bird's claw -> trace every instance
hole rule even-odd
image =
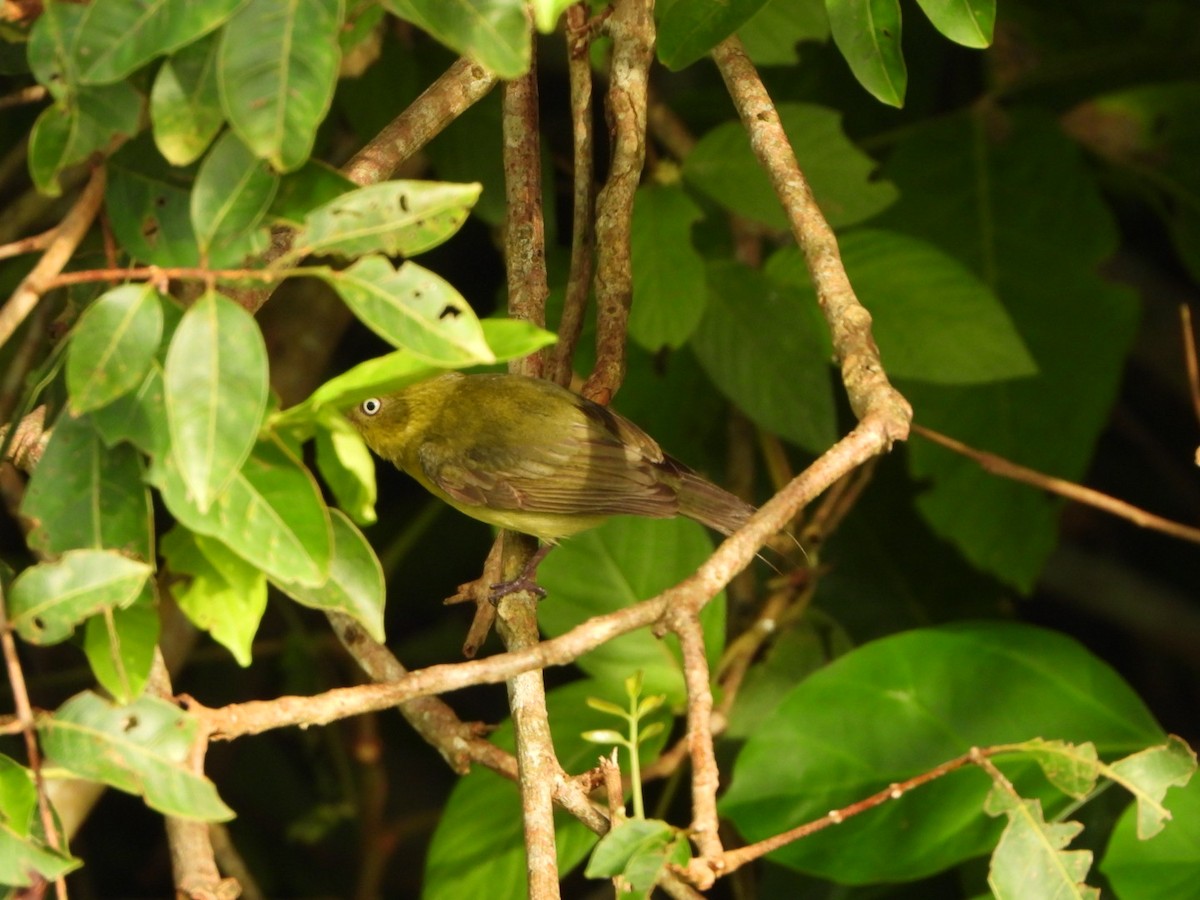
[[[498,604],[501,599],[512,594],[527,591],[531,593],[539,599],[546,598],[547,592],[530,577],[523,575],[511,580],[492,584],[490,599],[493,604]]]

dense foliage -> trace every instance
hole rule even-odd
[[[458,662],[469,616],[440,602],[481,571],[490,532],[436,503],[371,457],[340,409],[445,370],[499,365],[551,346],[572,302],[572,145],[568,45],[591,62],[597,184],[608,178],[618,115],[601,100],[624,79],[603,3],[406,0],[94,0],[5,5],[0,153],[0,348],[6,516],[1,553],[8,717],[0,752],[0,882],[11,892],[64,877],[78,896],[164,896],[173,889],[162,819],[220,823],[217,862],[263,896],[522,897],[527,888],[521,800],[503,765],[447,750],[478,719],[505,752],[515,745],[503,690],[494,683],[444,695],[456,730],[422,737],[391,712],[304,716],[223,743],[200,707],[308,696],[400,672],[372,666],[362,648],[387,646],[408,669]],[[723,846],[753,844],[840,810],[829,826],[717,881],[713,896],[1062,897],[1191,897],[1200,878],[1200,790],[1194,770],[1200,626],[1195,529],[1166,534],[1063,499],[1035,474],[1087,484],[1182,523],[1200,519],[1193,457],[1196,435],[1176,306],[1194,302],[1200,279],[1200,37],[1190,0],[954,0],[675,0],[658,3],[643,172],[629,211],[632,290],[624,380],[613,404],[681,460],[762,503],[855,425],[806,259],[709,54],[736,34],[763,79],[871,322],[887,375],[912,404],[917,425],[988,453],[987,467],[923,433],[840,482],[793,529],[804,552],[779,542],[699,613],[713,689]],[[644,894],[691,850],[685,713],[694,702],[676,640],[639,627],[546,672],[554,750],[568,774],[586,771],[614,744],[626,778],[641,765],[647,814],[599,839],[580,817],[558,812],[556,846],[567,897],[620,875]],[[705,564],[716,542],[693,522],[616,519],[553,550],[540,570],[539,626],[549,639],[671,589]],[[513,213],[512,107],[502,95],[536,60],[538,92],[542,221]],[[546,322],[507,314],[515,228],[533,245],[545,235]],[[612,310],[589,312],[572,366],[580,379],[591,372]]]

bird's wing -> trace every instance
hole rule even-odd
[[[498,509],[532,511],[555,514],[599,516],[621,514],[668,517],[678,514],[679,507],[672,475],[676,466],[647,435],[631,423],[607,409],[582,400],[579,413],[568,426],[531,443],[525,433],[510,442],[471,445],[464,451],[434,438],[422,444],[418,452],[421,470],[431,482],[460,504]]]

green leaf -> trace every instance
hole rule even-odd
[[[339,196],[355,190],[358,186],[328,164],[310,159],[301,168],[282,177],[268,215],[270,219],[300,228],[311,211],[332,201]]]
[[[109,177],[106,192],[106,209],[114,232],[121,245],[132,257],[145,263],[167,267],[196,267],[201,263],[190,213],[191,192],[180,182],[179,174],[155,159],[152,147],[139,140],[126,145],[108,161]]]
[[[1088,850],[1063,851],[1063,849],[1084,827],[1078,822],[1045,822],[1040,801],[1014,797],[998,785],[989,798],[989,812],[994,815],[1007,815],[1008,822],[992,855],[988,883],[996,900],[1026,900],[1031,897],[1069,897],[1084,900],[1099,900],[1099,890],[1083,883],[1092,864],[1092,852]]]
[[[682,69],[706,55],[719,43],[733,33],[765,6],[766,0],[731,0],[716,4],[708,0],[677,0],[668,6],[659,23],[656,43],[658,58],[668,68],[674,70]]]
[[[842,260],[857,295],[872,316],[874,334],[890,376],[943,384],[986,383],[1037,374],[1037,367],[1007,312],[988,286],[958,260],[931,244],[898,233],[859,228],[838,237]],[[764,270],[769,277],[802,289],[809,304],[817,303],[802,254],[796,248],[785,248],[772,256]]]
[[[252,661],[252,643],[267,605],[267,579],[259,569],[235,553],[219,540],[192,533],[176,526],[162,541],[163,554],[171,573],[184,577],[184,584],[175,587],[173,593],[180,608],[196,627],[210,634],[219,643],[228,649],[242,667],[249,666]]]
[[[708,305],[691,343],[698,359],[713,382],[759,425],[811,451],[822,452],[836,440],[836,426],[828,352],[815,309],[801,291],[773,282],[756,270],[731,262],[713,262],[708,267]]]
[[[49,646],[70,637],[76,625],[102,610],[128,606],[136,600],[153,571],[150,566],[110,551],[96,550],[74,550],[63,554],[59,560],[37,564],[26,569],[13,582],[9,595],[9,622],[27,642]]]
[[[1106,774],[1135,795],[1137,810],[1137,834],[1140,840],[1146,840],[1158,834],[1171,817],[1162,802],[1169,787],[1186,785],[1195,773],[1197,766],[1196,754],[1181,738],[1171,736],[1165,745],[1146,749],[1113,763]]]
[[[806,678],[751,735],[739,755],[721,809],[751,842],[818,818],[978,747],[1015,743],[1035,736],[1076,742],[1093,741],[1103,756],[1121,755],[1162,741],[1162,732],[1134,692],[1105,664],[1062,635],[1022,625],[994,622],[912,631],[863,645]],[[996,823],[981,813],[991,781],[973,767],[949,774],[882,806],[777,851],[771,858],[790,867],[846,884],[917,879],[988,851],[1000,835]],[[1061,808],[1066,800],[1049,787],[1035,764],[1019,760],[1001,765],[1024,797],[1039,796]]]
[[[34,524],[28,536],[30,546],[49,556],[75,549],[110,549],[147,561],[153,560],[152,525],[153,513],[150,495],[143,482],[144,468],[140,454],[129,444],[106,449],[89,418],[78,419],[65,414],[57,418],[50,441],[26,491],[21,511]]]
[[[43,720],[39,728],[43,748],[52,764],[63,768],[78,777],[102,782],[127,792],[142,796],[149,807],[168,815],[207,821],[226,821],[235,814],[220,799],[210,780],[191,772],[189,760],[197,729],[196,721],[169,701],[147,696],[125,706],[114,705],[92,693],[86,691],[66,701],[52,717]]]
[[[69,97],[79,85],[78,66],[80,59],[75,50],[75,41],[80,23],[85,13],[85,6],[59,0],[49,0],[30,31],[27,52],[29,67],[38,82],[44,86],[57,101]]]
[[[465,897],[493,897],[498,885],[523,884],[526,876],[520,800],[515,784],[478,765],[457,782],[441,813],[426,860],[422,887],[424,900],[460,900]],[[557,758],[568,772],[580,771],[594,766],[598,748],[580,735],[598,724],[598,715],[586,706],[586,697],[600,695],[619,703],[625,698],[620,682],[603,684],[589,678],[547,691],[547,703]],[[556,842],[558,871],[564,876],[582,860],[597,840],[594,834],[572,817],[556,814]],[[512,752],[514,745],[512,721],[507,719],[490,738],[499,746]],[[663,740],[642,747],[640,758],[648,763],[662,748]]]
[[[916,0],[937,30],[953,41],[967,47],[976,48],[986,48],[992,43],[996,0]]]
[[[546,635],[558,636],[594,616],[613,611],[648,598],[682,580],[712,553],[712,542],[694,521],[621,517],[574,537],[554,549],[539,567],[538,582],[554,600],[539,607],[539,622]],[[682,703],[686,697],[677,640],[672,636],[659,639],[646,629],[617,637],[578,659],[575,664],[591,675],[619,683],[634,670],[643,672],[646,693],[665,693],[672,703]],[[700,612],[711,666],[715,666],[723,648],[724,598],[721,593]]]
[[[37,792],[31,771],[7,756],[0,754],[0,822],[8,826],[19,837],[27,837],[31,832],[37,805]]]
[[[395,269],[386,257],[372,255],[360,259],[345,270],[326,269],[316,274],[332,286],[357,316],[369,327],[387,341],[434,365],[453,367],[494,362],[495,358],[487,343],[475,313],[454,287],[433,272],[410,261]]]
[[[813,104],[783,103],[777,107],[784,130],[824,215],[834,227],[846,227],[874,216],[895,201],[898,192],[890,182],[873,177],[876,163],[849,141],[842,128],[840,113]],[[788,221],[770,181],[753,152],[741,122],[725,122],[703,135],[684,163],[684,175],[689,183],[729,210],[780,231],[789,229]]]
[[[1080,155],[1050,118],[1030,115],[1010,116],[1003,137],[993,136],[978,119],[965,114],[918,129],[902,143],[886,168],[903,192],[900,202],[886,214],[886,225],[927,240],[958,258],[986,282],[1005,306],[1038,367],[1038,376],[972,388],[913,383],[904,387],[924,426],[1048,474],[1077,482],[1084,475],[1098,435],[1107,422],[1137,322],[1137,302],[1131,291],[1099,276],[1096,268],[1116,250],[1117,236],[1112,217]],[[916,480],[929,483],[918,499],[919,510],[936,533],[957,546],[975,566],[1023,590],[1030,588],[1058,540],[1058,503],[1037,490],[985,473],[975,462],[921,440],[910,445],[909,461]],[[1088,340],[1080,341],[1072,332],[1079,322],[1088,322]]]
[[[1142,814],[1137,804],[1131,804],[1117,822],[1099,868],[1111,884],[1115,897],[1143,900],[1174,900],[1194,896],[1200,872],[1200,779],[1192,778],[1186,786],[1170,793],[1173,821],[1150,841],[1139,837]]]
[[[66,366],[66,375],[70,409],[77,415],[104,406],[138,386],[148,373],[162,338],[163,312],[157,291],[148,284],[128,284],[109,290],[84,310],[73,330]]]
[[[262,335],[252,315],[227,298],[211,291],[186,311],[170,343],[164,371],[165,402],[171,438],[171,452],[188,494],[200,513],[205,514],[229,482],[233,479],[254,446],[266,408],[268,388],[267,355]]]
[[[529,70],[531,55],[531,35],[526,20],[523,0],[460,0],[451,4],[441,0],[385,0],[385,6],[396,15],[413,23],[456,52],[471,57],[502,79],[515,79]]]
[[[155,143],[162,154],[173,166],[186,166],[200,158],[224,123],[224,113],[221,107],[217,81],[218,36],[211,35],[184,48],[165,61],[158,71],[150,95],[150,117]]]
[[[535,24],[539,31],[546,34],[553,32],[563,11],[570,6],[573,0],[531,0]]]
[[[610,878],[618,876],[629,876],[630,869],[640,865],[638,860],[648,855],[658,856],[660,864],[657,871],[665,867],[668,846],[675,837],[676,832],[670,824],[661,820],[631,819],[618,824],[601,837],[591,855],[585,870],[585,875],[590,878]],[[638,883],[629,879],[634,890],[648,890],[656,881],[657,877],[651,877],[648,884],[639,879]]]
[[[826,0],[832,35],[836,44],[858,81],[881,102],[896,107],[903,105],[907,81],[907,74],[901,48],[901,12],[898,0]]]
[[[702,218],[702,211],[687,195],[680,185],[651,184],[640,187],[635,194],[631,243],[633,278],[633,300],[629,321],[629,334],[647,349],[655,353],[665,346],[678,348],[691,336],[704,312],[706,295],[704,261],[691,242],[691,225]]]
[[[413,256],[444,242],[462,226],[482,189],[482,185],[398,180],[369,185],[339,196],[309,213],[304,226],[295,238],[294,255],[327,254],[356,257],[371,253]]]
[[[119,82],[113,85],[80,89],[76,94],[43,110],[34,124],[29,140],[28,159],[31,178],[39,191],[49,196],[58,196],[61,190],[57,178],[65,168],[88,159],[93,152],[103,149],[118,136],[132,136],[137,132],[142,102],[141,95],[128,82]]]
[[[111,448],[125,441],[152,457],[160,457],[168,452],[169,437],[161,366],[156,361],[140,386],[107,406],[92,413],[89,418],[105,443]]]
[[[382,567],[371,546],[363,535],[342,512],[331,510],[333,548],[328,581],[316,588],[277,578],[272,579],[273,583],[299,603],[318,610],[342,612],[358,621],[372,638],[382,643],[385,639],[383,618],[386,588]]]
[[[279,441],[269,438],[258,441],[242,468],[237,471],[206,511],[201,511],[189,494],[172,456],[152,466],[150,478],[159,489],[168,510],[186,527],[197,534],[213,537],[271,577],[319,587],[329,576],[331,548],[330,519],[319,489],[308,470]]]
[[[81,865],[81,861],[49,846],[44,838],[37,801],[37,791],[30,771],[7,756],[0,755],[0,885],[10,888],[31,886],[37,874],[48,881],[53,881]]]
[[[296,170],[307,160],[314,144],[317,128],[331,104],[340,58],[338,37],[343,11],[341,0],[249,0],[231,19],[222,31],[217,74],[221,101],[232,128],[255,155],[266,160],[281,172]]]
[[[207,0],[201,4],[188,0],[106,0],[88,5],[79,24],[74,46],[79,62],[78,75],[82,83],[103,84],[121,80],[156,57],[173,51],[200,38],[226,21],[242,0]]]
[[[203,264],[216,268],[237,264],[247,256],[260,251],[267,245],[266,232],[257,228],[267,212],[278,186],[279,178],[241,142],[234,132],[226,132],[215,144],[200,166],[191,196],[190,213]]]
[[[739,29],[738,34],[751,60],[758,66],[780,66],[793,65],[801,61],[795,45],[802,41],[827,42],[829,35],[829,21],[823,0],[769,0],[756,14]]]
[[[1062,741],[1048,741],[1038,738],[1020,745],[1020,750],[1036,760],[1048,780],[1059,790],[1071,797],[1083,798],[1093,790],[1101,771],[1101,766],[1095,746],[1090,742],[1078,744]]]
[[[375,503],[377,498],[374,461],[357,429],[332,408],[324,407],[318,410],[316,437],[316,461],[318,470],[342,509],[358,524],[370,524],[376,521]]]
[[[138,697],[145,688],[154,659],[159,633],[159,617],[153,601],[153,582],[147,584],[141,597],[127,608],[107,610],[89,619],[85,628],[84,647],[91,668],[100,684],[120,703],[129,703]]]

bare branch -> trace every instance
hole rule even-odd
[[[72,256],[96,217],[104,196],[106,181],[106,168],[101,165],[94,169],[89,180],[75,203],[56,229],[55,236],[39,261],[23,280],[0,311],[0,345],[5,344],[32,310],[46,289],[47,283],[60,273]]]
[[[655,34],[651,0],[617,0],[607,26],[614,43],[610,85],[606,100],[606,111],[612,138],[612,159],[608,177],[596,200],[596,234],[597,256],[595,287],[597,302],[597,365],[583,388],[584,396],[606,405],[618,390],[624,376],[626,331],[632,295],[631,232],[633,202],[644,164],[648,76],[654,48]]]

